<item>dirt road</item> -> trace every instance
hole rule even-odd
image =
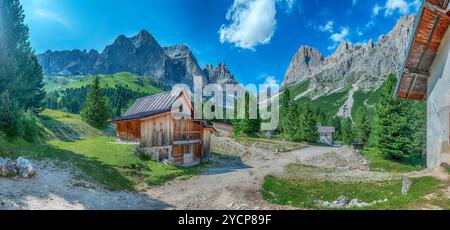
[[[240,156],[215,156],[216,166],[210,168],[200,175],[187,180],[174,180],[161,187],[153,188],[145,192],[113,192],[107,191],[94,183],[75,179],[70,171],[57,168],[48,163],[39,163],[37,166],[39,174],[31,180],[0,179],[0,209],[131,209],[259,209],[289,209],[289,207],[282,207],[269,204],[261,198],[260,191],[264,177],[270,174],[282,174],[284,167],[292,163],[298,163],[321,167],[342,168],[348,171],[355,170],[360,173],[365,168],[364,160],[345,149],[322,147],[310,147],[286,153],[276,153],[267,149],[252,147],[246,147],[230,139],[224,138],[218,138],[214,140],[217,144],[238,150]]]

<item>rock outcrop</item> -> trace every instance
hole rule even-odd
[[[220,85],[229,84],[238,84],[237,82],[225,63],[220,63],[214,68],[211,64],[207,64],[203,70],[203,71],[208,82],[222,84]]]
[[[0,177],[11,177],[17,175],[16,163],[12,160],[8,158],[0,158]]]
[[[354,45],[347,42],[343,42],[334,53],[325,58],[318,50],[305,46],[300,47],[293,59],[287,71],[283,85],[284,87],[311,79],[310,88],[311,96],[316,98],[358,83],[355,87],[361,90],[366,90],[376,88],[382,85],[388,74],[398,72],[406,55],[407,47],[412,33],[415,15],[401,17],[393,30],[386,35],[381,36],[376,44],[373,39],[362,45]]]
[[[35,169],[30,161],[24,158],[20,157],[16,160],[16,168],[19,176],[23,178],[29,178],[33,177],[36,173]]]
[[[33,177],[36,173],[35,169],[30,161],[22,157],[20,157],[15,161],[11,160],[13,159],[5,158],[0,158],[0,177],[12,177],[19,176],[23,178],[29,178]]]
[[[96,50],[48,51],[42,54],[38,55],[38,59],[46,75],[61,75],[65,76],[76,75],[109,74],[113,74],[119,72],[128,72],[143,76],[147,76],[162,80],[169,85],[183,83],[191,86],[193,82],[193,76],[200,76],[204,79],[204,83],[218,83],[222,82],[208,80],[223,79],[227,82],[236,82],[224,64],[219,64],[219,69],[223,70],[224,75],[217,75],[212,76],[206,75],[199,65],[196,58],[186,45],[179,45],[168,47],[161,47],[155,38],[148,32],[144,30],[132,37],[128,37],[121,35],[117,37],[113,44],[109,45],[100,53]]]

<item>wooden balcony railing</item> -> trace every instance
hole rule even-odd
[[[197,140],[201,139],[201,131],[174,131],[174,140]]]

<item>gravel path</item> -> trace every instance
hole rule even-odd
[[[74,179],[78,172],[70,167],[64,167],[65,169],[56,166],[50,162],[35,162],[35,166],[37,170],[38,174],[31,179],[12,179],[0,178],[0,210],[4,209],[13,210],[81,210],[89,209],[102,210],[119,210],[150,209],[165,209],[170,208],[170,206],[145,194],[130,192],[112,192],[104,189],[95,183]]]
[[[333,168],[342,168],[342,178],[354,179],[356,177],[366,178],[368,175],[360,169],[366,169],[365,163],[364,159],[360,158],[349,149],[322,147],[310,147],[286,153],[276,153],[263,149],[248,147],[239,144],[230,139],[224,138],[216,138],[214,141],[216,146],[227,146],[232,150],[240,149],[242,162],[237,158],[225,162],[220,168],[211,169],[203,175],[191,179],[187,181],[174,181],[149,192],[153,196],[165,202],[170,204],[176,209],[231,209],[235,210],[244,209],[246,210],[251,209],[290,209],[289,207],[279,206],[269,204],[263,200],[260,194],[262,184],[265,176],[270,174],[283,175],[287,165],[294,163],[306,165]],[[385,180],[388,176],[375,177]],[[358,176],[351,177],[354,173]],[[374,172],[370,176],[376,176]],[[227,148],[222,150],[226,152]]]
[[[94,183],[74,179],[73,170],[63,170],[47,162],[41,162],[37,164],[38,175],[34,178],[29,180],[0,178],[0,209],[101,209],[158,209],[231,209],[235,210],[244,209],[289,209],[289,207],[278,206],[266,203],[260,196],[260,192],[264,177],[270,174],[283,175],[288,164],[296,163],[327,168],[339,168],[343,178],[354,179],[354,175],[363,178],[370,178],[378,176],[384,178],[388,176],[364,171],[366,168],[364,159],[358,157],[348,149],[321,147],[310,147],[286,153],[276,153],[269,150],[251,147],[246,147],[228,138],[215,138],[213,142],[215,146],[219,146],[223,152],[227,152],[228,148],[235,151],[235,156],[215,156],[216,166],[207,170],[203,174],[187,180],[174,180],[160,187],[153,188],[141,193],[133,192],[113,192],[105,190]]]

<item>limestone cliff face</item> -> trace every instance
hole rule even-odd
[[[386,35],[381,36],[377,42],[371,40],[367,43],[362,45],[353,45],[347,42],[343,42],[334,53],[325,58],[318,50],[310,47],[302,46],[295,55],[287,71],[283,85],[284,87],[311,79],[310,90],[314,97],[319,97],[347,87],[355,88],[357,90],[368,90],[381,86],[388,74],[398,72],[406,55],[408,43],[412,34],[415,15],[401,17],[393,30]]]
[[[200,76],[204,79],[204,83],[221,83],[223,78],[235,82],[233,77],[225,64],[220,64],[220,71],[213,71],[212,75],[200,68],[196,58],[187,46],[183,45],[179,45],[168,47],[161,47],[154,37],[148,32],[144,30],[135,36],[129,38],[123,35],[117,37],[113,44],[109,45],[100,53],[94,50],[88,52],[84,50],[60,51],[48,51],[42,54],[38,55],[38,59],[46,75],[62,75],[66,76],[75,75],[108,74],[113,74],[119,72],[130,72],[142,76],[154,77],[161,80],[170,85],[182,83],[192,86],[193,80],[193,76]]]
[[[215,83],[223,85],[228,84],[238,84],[225,63],[219,63],[214,69],[213,66],[209,64],[206,65],[203,71],[205,75],[208,82]]]
[[[164,80],[169,82],[173,84],[180,83],[185,83],[191,85],[193,81],[193,76],[200,76],[203,78],[203,82],[206,83],[206,78],[195,57],[188,47],[184,45],[178,45],[170,47],[165,47],[164,49],[166,53],[170,58],[166,60],[165,71],[165,75]]]

